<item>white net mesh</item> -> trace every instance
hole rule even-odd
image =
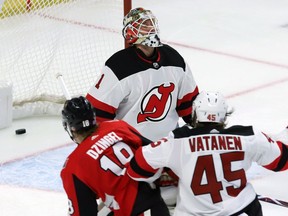
[[[96,79],[105,61],[110,55],[124,47],[124,43],[121,33],[123,14],[123,4],[121,0],[0,0],[0,79],[11,82],[13,86],[13,119],[31,115],[36,115],[45,113],[52,114],[59,111],[57,104],[60,104],[61,109],[64,98],[61,88],[55,77],[58,72],[62,74],[71,96],[85,95],[90,87]]]

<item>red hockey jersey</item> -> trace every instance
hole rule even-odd
[[[126,174],[126,170],[125,166],[133,156],[136,149],[149,140],[145,140],[135,129],[123,121],[114,120],[101,123],[94,133],[88,137],[69,155],[61,172],[61,176],[64,188],[67,194],[69,201],[69,213],[71,216],[88,215],[96,215],[97,211],[96,198],[101,198],[105,205],[114,211],[115,215],[130,215],[137,193],[138,183],[129,178]]]

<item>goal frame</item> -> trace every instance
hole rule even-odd
[[[13,98],[13,119],[16,119],[25,117],[47,115],[58,115],[63,107],[65,100],[64,94],[61,94],[60,86],[54,88],[59,88],[56,95],[54,95],[53,91],[47,94],[43,94],[40,90],[38,93],[40,94],[30,95],[26,98],[22,97],[19,100],[15,93],[22,91],[21,90],[18,84],[18,80],[23,78],[17,75],[19,74],[14,75],[13,68],[17,66],[16,70],[21,72],[22,68],[27,78],[26,84],[29,85],[30,79],[33,83],[34,77],[30,75],[37,72],[38,68],[37,63],[38,65],[37,57],[33,62],[29,62],[31,58],[27,54],[28,48],[33,47],[33,41],[36,37],[33,32],[31,32],[31,41],[30,38],[25,39],[23,47],[18,46],[18,41],[14,42],[10,41],[12,49],[5,53],[4,52],[4,57],[9,51],[9,55],[14,55],[13,59],[9,63],[10,57],[6,58],[8,66],[3,65],[4,59],[2,63],[0,59],[0,69],[1,81],[6,81],[12,84],[13,92],[12,96]],[[71,2],[81,2],[78,0],[53,0],[51,4],[53,4],[50,11],[50,6],[43,6],[38,4],[45,2],[45,4],[48,4],[49,0],[5,0],[0,6],[0,27],[1,32],[7,33],[8,37],[14,29],[10,29],[10,25],[12,28],[20,24],[14,22],[18,17],[21,21],[23,15],[23,25],[28,25],[30,21],[34,22],[38,22],[38,26],[35,26],[35,28],[40,28],[39,23],[41,24],[41,20],[39,21],[37,19],[41,19],[45,22],[54,22],[61,27],[58,29],[61,35],[62,32],[61,25],[67,28],[64,24],[70,25],[74,25],[74,27],[85,31],[89,31],[89,26],[91,31],[102,31],[101,28],[105,31],[110,31],[115,34],[113,29],[105,28],[93,25],[89,21],[81,19],[78,22],[77,17],[74,20],[73,17],[68,10],[68,16],[66,17],[63,16],[56,11],[54,14],[53,7],[59,7],[55,10],[63,6],[60,4],[68,4]],[[132,6],[132,0],[116,0],[118,5],[120,5],[119,9],[122,8],[121,20],[119,20],[119,14],[116,22],[120,22],[122,27],[122,20],[125,15],[131,10]],[[65,75],[65,69],[60,69],[63,67],[56,68],[55,64],[51,66],[50,62],[46,61],[47,65],[47,73],[50,74],[50,70],[52,70],[54,74],[60,73],[63,74],[65,81],[69,79],[75,73],[72,71],[66,70],[67,73]],[[14,13],[13,9],[10,8],[11,15],[9,15],[3,18],[4,13],[2,9],[5,2],[6,6],[6,9],[9,2],[11,7],[19,7],[19,13]],[[121,37],[121,43],[119,40],[118,46],[125,48],[129,46],[125,41],[120,31],[117,34],[117,38]],[[106,4],[106,0],[83,0],[83,2],[88,2],[89,5],[92,2],[101,2],[101,4]],[[83,95],[88,92],[87,86],[81,94],[73,93],[72,92],[71,96],[76,96]],[[51,82],[55,82],[57,86],[58,81],[55,76],[48,75],[52,77],[48,78]],[[35,62],[35,70],[31,71],[31,74],[27,66],[30,63],[29,67],[33,66]],[[62,41],[58,42],[56,37],[55,42],[56,44],[53,49],[57,51],[57,43],[61,45]],[[16,37],[21,37],[22,31],[15,31]],[[27,56],[27,59],[23,60],[22,59],[20,63],[16,62],[23,56]],[[97,78],[96,74],[91,81],[91,86]],[[3,43],[3,41],[7,40],[4,35],[2,38],[2,44],[6,45],[7,42]],[[106,57],[101,60],[103,66],[107,58],[107,54]],[[67,81],[68,85],[68,90],[72,90],[70,91],[73,92],[71,86],[69,86],[69,81]],[[46,74],[44,74],[43,77],[36,78],[40,80],[46,78]],[[60,57],[61,59],[61,54],[57,54],[57,56],[52,58],[56,59]],[[34,31],[34,28],[27,29],[29,30],[24,29],[24,31]],[[99,67],[97,64],[97,73],[100,73]],[[85,49],[85,46],[89,48],[89,44],[86,43],[83,49]],[[78,58],[74,58],[81,63],[82,60]],[[36,16],[36,21],[32,20],[33,16]],[[59,60],[57,64],[61,66],[61,60]],[[90,57],[96,59],[99,61],[97,56]],[[69,51],[64,50],[63,49],[64,55]],[[0,51],[0,56],[3,56],[3,52]],[[85,76],[85,67],[82,71],[84,71],[83,76]],[[74,83],[74,86],[77,85],[77,79]],[[35,88],[42,85],[40,82]],[[38,33],[36,29],[35,34],[36,36]],[[80,56],[80,58],[85,58],[85,56]],[[21,85],[21,89],[26,87]],[[103,47],[105,47],[105,42],[104,40]],[[77,54],[77,51],[71,51]],[[40,68],[42,72],[45,69]],[[6,10],[6,14],[10,12]],[[19,47],[19,51],[15,50]],[[77,70],[81,72],[81,68]],[[80,84],[78,88],[82,88]],[[97,47],[97,44],[92,46]],[[110,52],[111,56],[114,53]],[[109,20],[110,18],[111,12],[109,15]],[[110,2],[114,1],[114,0],[110,0]],[[11,25],[9,23],[11,19]],[[109,7],[107,5],[107,10]],[[1,21],[6,21],[6,23]],[[1,24],[6,24],[3,26]],[[1,75],[4,73],[4,76]],[[114,5],[110,6],[114,7]],[[110,9],[113,11],[114,9]],[[50,88],[54,90],[56,89]],[[24,68],[27,67],[28,69]],[[33,52],[28,53],[29,54]],[[20,70],[17,69],[20,68]]]

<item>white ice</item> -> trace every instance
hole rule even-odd
[[[288,0],[256,0],[252,1],[244,0],[172,0],[159,0],[155,1],[133,0],[133,7],[141,6],[152,10],[158,18],[161,31],[161,39],[168,43],[181,53],[187,61],[201,90],[221,91],[228,99],[229,104],[235,108],[235,111],[228,124],[240,124],[247,125],[252,124],[268,134],[275,134],[288,126]],[[65,193],[57,185],[61,183],[58,174],[65,157],[75,146],[62,128],[60,116],[52,117],[37,117],[15,120],[10,128],[0,129],[0,216],[56,216],[67,215],[67,202]],[[257,193],[288,202],[288,172],[275,173],[255,167],[248,173]],[[265,216],[288,216],[288,208],[282,207],[261,201]],[[53,167],[51,175],[43,170],[37,170],[33,164],[33,159],[35,163],[41,161],[41,169],[47,167]],[[27,134],[16,136],[14,131],[19,128],[26,128]],[[34,170],[29,173],[22,164],[29,164]],[[13,161],[18,162],[10,171],[6,169]],[[18,184],[3,183],[6,178]],[[47,179],[36,179],[41,176],[47,175]],[[28,156],[34,155],[32,162]],[[64,149],[63,153],[56,151]],[[36,186],[29,182],[36,182]],[[37,184],[41,186],[40,190]]]

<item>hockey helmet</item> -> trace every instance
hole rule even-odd
[[[193,110],[192,117],[195,121],[195,123],[201,122],[220,123],[225,123],[227,114],[228,106],[224,97],[221,93],[217,92],[210,92],[202,91],[196,98],[193,102],[192,109]]]
[[[82,96],[78,97],[76,97],[66,101],[64,105],[64,107],[62,111],[62,121],[64,129],[67,131],[72,140],[74,140],[72,132],[76,132],[82,130],[86,131],[87,130],[88,130],[96,125],[96,114],[94,109],[88,100]]]
[[[145,45],[151,47],[158,47],[163,45],[160,41],[159,34],[158,21],[157,19],[150,10],[146,10],[143,8],[138,7],[140,8],[131,9],[130,12],[124,17],[123,22],[123,28],[122,32],[123,36],[125,39],[130,45],[135,44],[140,44]]]

